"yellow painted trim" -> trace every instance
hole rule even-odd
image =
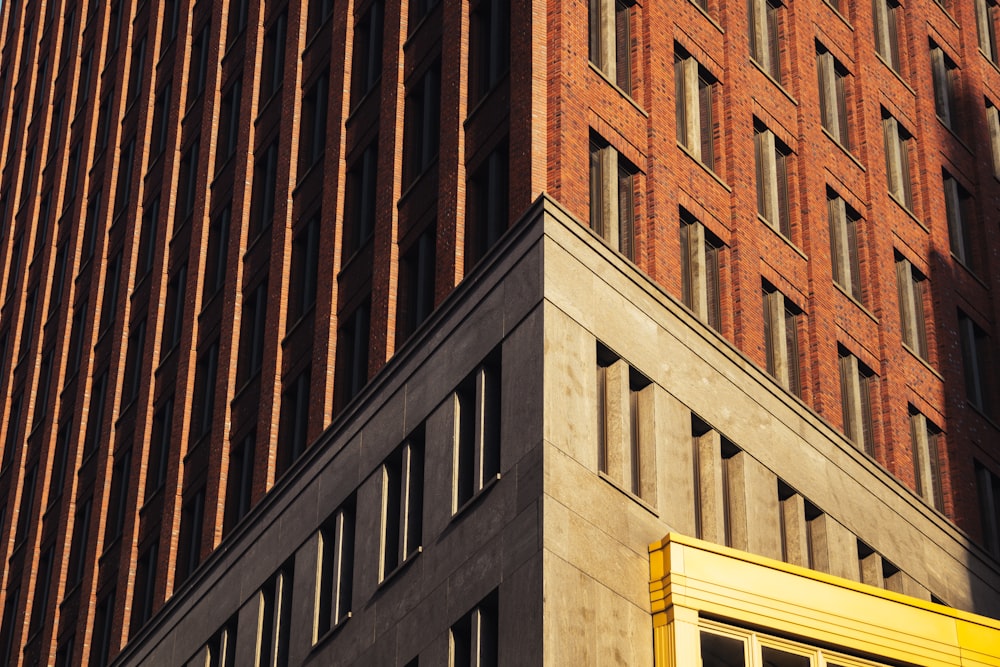
[[[651,594],[654,629],[666,627],[676,614],[676,607],[693,610],[699,614],[806,638],[813,642],[830,644],[848,650],[927,666],[1000,667],[1000,621],[962,611],[681,535],[672,533],[650,546]],[[660,639],[665,633],[654,631],[654,637]],[[657,655],[663,655],[663,649],[657,646]]]

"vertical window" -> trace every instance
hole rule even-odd
[[[169,396],[164,402],[162,406],[154,415],[152,433],[149,444],[147,463],[145,498],[147,500],[157,491],[162,488],[166,480],[169,459],[173,406],[173,396]]]
[[[470,111],[498,83],[509,67],[509,0],[472,0],[470,5],[469,88],[469,106]]]
[[[873,0],[874,34],[876,50],[885,63],[897,73],[901,73],[901,61],[899,45],[900,41],[898,24],[901,18],[901,10],[899,4],[894,0]]]
[[[290,631],[293,582],[293,563],[289,561],[267,581],[260,591],[258,601],[260,608],[258,617],[257,640],[257,667],[287,667]]]
[[[267,294],[268,283],[265,278],[244,298],[240,337],[240,343],[238,363],[238,385],[242,385],[257,375],[263,362],[264,344],[266,328]]]
[[[941,463],[941,430],[911,405],[909,409],[910,429],[916,487],[917,493],[936,509],[944,512],[944,504],[942,484],[943,474]]]
[[[113,587],[108,593],[103,596],[97,604],[95,612],[90,659],[90,664],[96,667],[105,667],[108,663],[112,651],[117,651],[118,645],[113,646],[113,635],[114,613],[116,591]]]
[[[337,411],[343,408],[362,388],[367,383],[368,367],[368,348],[370,329],[370,301],[366,300],[349,315],[343,319],[343,323],[338,330],[336,361],[335,399]]]
[[[757,208],[759,216],[771,227],[787,239],[791,239],[791,230],[788,177],[788,163],[791,152],[787,146],[775,137],[774,133],[756,121],[754,130],[757,197]]]
[[[117,314],[117,301],[122,264],[122,252],[120,249],[110,261],[106,271],[100,324],[99,331],[104,332],[114,321]]]
[[[105,545],[109,545],[119,538],[123,532],[128,504],[129,483],[131,468],[131,447],[127,447],[114,455],[115,460],[112,475],[108,510],[105,529]]]
[[[115,207],[114,212],[116,216],[120,215],[128,205],[131,193],[131,183],[133,168],[135,160],[135,138],[133,137],[121,148],[121,155],[119,165],[119,175],[115,197]]]
[[[163,316],[161,348],[161,362],[176,347],[180,340],[183,329],[184,310],[186,283],[186,264],[182,264],[176,271],[167,286],[167,294]]]
[[[171,84],[169,80],[157,93],[154,104],[151,141],[150,146],[150,159],[154,158],[162,153],[166,146],[170,123],[170,110]]]
[[[260,74],[260,99],[259,103],[262,107],[277,91],[283,81],[287,18],[286,13],[282,12],[266,32],[264,41],[262,63]]]
[[[193,402],[193,413],[191,427],[191,442],[194,443],[210,432],[213,418],[218,360],[219,342],[216,338],[208,346],[197,362],[196,369]]]
[[[294,236],[292,248],[292,274],[289,288],[287,325],[292,326],[302,318],[313,306],[316,300],[319,260],[319,232],[320,218],[318,214],[310,218],[301,230]]]
[[[987,550],[995,556],[1000,558],[1000,477],[989,470],[978,461],[975,461],[975,468],[978,494],[979,498],[981,523],[983,538],[983,543]]]
[[[945,125],[954,130],[958,130],[958,115],[957,86],[958,70],[956,64],[945,54],[941,48],[932,42],[930,51],[932,68],[932,77],[934,90],[935,110],[938,117]]]
[[[217,172],[235,154],[239,135],[240,121],[239,123],[242,91],[242,77],[237,77],[224,94],[220,107],[217,143]]]
[[[157,227],[160,204],[160,200],[159,196],[150,203],[143,216],[140,230],[137,265],[137,279],[143,278],[152,270],[156,255],[156,243]]]
[[[101,441],[103,429],[105,398],[107,391],[107,371],[105,370],[93,383],[91,390],[91,396],[90,407],[82,454],[84,459],[95,452]]]
[[[304,452],[308,444],[308,432],[310,389],[310,370],[308,366],[290,382],[281,397],[281,410],[279,420],[278,452],[276,470],[277,477],[284,474]]]
[[[636,496],[650,502],[655,502],[654,456],[653,409],[654,394],[652,382],[601,344],[597,346],[597,398],[598,468],[607,478]]]
[[[188,70],[190,74],[187,103],[188,107],[198,98],[205,88],[208,70],[210,25],[206,22],[192,44]]]
[[[241,440],[238,444],[231,447],[229,457],[229,469],[226,488],[226,503],[224,519],[224,533],[228,534],[235,525],[246,515],[250,508],[252,500],[255,433],[251,432]]]
[[[180,221],[186,221],[193,213],[197,197],[198,164],[199,152],[199,140],[196,138],[182,159],[179,178],[179,191],[177,197],[177,203]]]
[[[682,208],[681,212],[680,235],[682,298],[684,304],[701,320],[716,330],[721,331],[720,257],[723,247],[721,240],[704,227],[705,226]]]
[[[901,331],[903,342],[909,349],[924,360],[928,360],[928,346],[925,310],[925,302],[928,297],[928,285],[926,277],[915,268],[907,259],[896,253],[895,257],[901,325]]]
[[[975,225],[974,202],[969,192],[957,182],[958,181],[945,170],[942,174],[951,252],[953,256],[969,269],[975,272],[979,267],[978,257],[979,255],[978,240],[975,233]]]
[[[501,413],[501,362],[498,349],[480,366],[461,383],[454,393],[455,426],[454,493],[452,511],[456,512],[500,474]]]
[[[203,483],[197,489],[189,493],[182,506],[175,579],[177,585],[186,580],[197,567],[200,561],[204,513],[205,491],[205,484]]]
[[[407,86],[405,110],[403,173],[404,187],[414,182],[437,158],[439,146],[440,120],[440,61],[436,60],[418,80]]]
[[[316,608],[317,618],[314,642],[327,632],[349,618],[351,613],[354,556],[354,498],[350,498],[325,522],[320,531],[319,540],[319,560],[320,565],[316,590]]]
[[[759,65],[761,69],[777,82],[782,84],[781,60],[780,56],[784,5],[777,0],[748,0],[748,13],[750,52],[751,58]]]
[[[134,637],[153,615],[153,601],[156,596],[156,567],[159,548],[159,541],[153,539],[153,543],[144,549],[135,565],[135,585],[132,592],[132,621],[129,625],[129,636]]]
[[[15,532],[15,545],[19,545],[27,536],[29,527],[35,522],[32,521],[38,468],[37,464],[33,464],[25,473],[23,481],[20,501],[20,505]]]
[[[423,481],[423,433],[422,426],[388,457],[381,467],[382,487],[382,554],[379,580],[383,580],[409,558],[419,552],[422,542]]]
[[[231,216],[231,205],[227,204],[220,214],[210,223],[207,247],[203,303],[207,303],[210,299],[218,293],[225,283]]]
[[[249,238],[253,240],[263,233],[272,223],[275,211],[275,204],[277,184],[278,158],[278,143],[276,138],[263,150],[264,154],[255,161],[253,188],[251,196],[251,204]]]
[[[229,7],[229,22],[227,28],[227,43],[230,44],[234,43],[237,37],[242,34],[247,24],[249,5],[249,0],[231,0]]]
[[[710,169],[715,170],[715,150],[713,100],[718,82],[692,57],[675,44],[674,69],[675,67],[676,117],[677,140],[693,156]]]
[[[8,419],[8,428],[3,455],[2,462],[0,462],[0,470],[6,470],[13,463],[15,453],[23,443],[20,441],[21,414],[23,395],[19,394],[13,401],[10,410],[10,415]]]
[[[975,0],[976,18],[979,46],[983,54],[996,64],[1000,64],[1000,55],[998,51],[996,31],[996,26],[998,7],[996,0]]]
[[[50,546],[40,556],[37,570],[35,594],[30,621],[28,637],[32,635],[40,629],[46,617],[49,598],[54,560],[54,547]]]
[[[356,159],[350,167],[347,176],[347,186],[345,206],[345,219],[343,229],[343,248],[342,263],[344,263],[368,241],[374,231],[377,187],[377,151],[378,141],[376,136],[365,148],[360,157]]]
[[[859,235],[858,231],[860,216],[851,208],[834,191],[827,189],[827,196],[833,282],[860,303],[863,303],[863,296],[858,245]]]
[[[91,513],[92,499],[89,497],[78,503],[71,542],[69,560],[67,566],[67,574],[66,591],[70,591],[82,581],[87,559],[85,557],[89,535],[89,529]]]
[[[465,273],[469,273],[478,261],[484,257],[487,252],[507,229],[509,216],[509,169],[507,140],[505,138],[473,172],[469,178],[467,191],[465,246]]]
[[[589,0],[588,10],[589,36],[589,59],[609,80],[628,95],[632,95],[632,69],[631,57],[632,21],[633,3],[626,0]]]
[[[451,627],[449,633],[449,667],[496,667],[498,663],[498,594],[496,589]]]
[[[56,439],[53,467],[50,473],[49,500],[50,507],[59,496],[61,496],[65,480],[65,475],[69,461],[69,456],[71,429],[68,424],[59,429]]]
[[[638,169],[602,139],[592,133],[590,143],[590,228],[616,250],[630,260],[634,260],[634,222],[635,218],[634,199]]]
[[[824,47],[817,43],[817,64],[821,117],[823,128],[839,143],[847,150],[851,150],[852,145],[850,135],[848,117],[847,85],[848,73],[841,63]]]
[[[234,667],[236,663],[236,649],[238,622],[238,616],[232,616],[225,625],[214,634],[207,644],[208,660],[206,667]]]
[[[877,379],[872,370],[867,367],[842,347],[838,346],[841,395],[843,422],[843,432],[856,447],[870,456],[874,456],[874,427],[872,417],[872,396],[877,390]]]
[[[299,170],[304,173],[323,157],[325,147],[328,103],[328,72],[324,71],[316,80],[305,94],[303,99],[300,130],[299,153],[300,157]]]
[[[913,137],[902,125],[883,108],[883,123],[884,145],[886,160],[886,169],[889,192],[899,203],[909,210],[913,211],[913,185],[910,165],[912,157],[910,153]]]
[[[398,348],[406,340],[429,315],[434,305],[435,259],[436,224],[432,222],[400,257],[398,294],[397,299],[397,332],[396,343]]]
[[[800,374],[799,321],[802,315],[801,311],[780,292],[765,282],[763,293],[764,337],[766,357],[766,370],[782,386],[797,396],[802,397],[802,387]]]
[[[352,62],[351,105],[355,107],[380,80],[382,65],[383,16],[384,12],[383,0],[373,0],[361,16],[355,20],[354,37],[354,57]],[[332,10],[332,0],[311,0],[314,4],[320,2],[328,2]]]
[[[44,418],[47,413],[50,387],[53,369],[53,351],[50,347],[44,354],[41,360],[39,369],[38,384],[36,391],[34,423],[37,424]]]
[[[146,36],[144,33],[133,49],[131,56],[131,71],[129,77],[129,85],[128,100],[133,101],[137,98],[141,90],[143,81],[144,67],[146,44]]]
[[[307,29],[307,34],[309,38],[315,35],[317,31],[321,28],[332,13],[334,4],[333,0],[309,0],[307,18],[308,22]],[[353,60],[356,64],[357,59]]]
[[[179,23],[179,13],[181,0],[164,0],[164,9],[163,14],[164,18],[162,39],[161,54],[172,43],[176,36]]]
[[[990,146],[994,175],[1000,179],[1000,112],[994,104],[987,100],[986,105],[986,112],[989,135]]]
[[[958,316],[959,330],[967,398],[970,404],[989,416],[993,415],[992,376],[995,369],[991,364],[991,342],[985,331],[966,314],[959,310]]]

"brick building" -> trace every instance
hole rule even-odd
[[[666,0],[660,1],[386,0],[46,0],[0,7],[0,372],[0,658],[7,664],[463,664],[796,665],[997,664],[1000,624],[977,615],[1000,616],[1000,277],[991,269],[1000,259],[1000,10],[994,0]],[[753,588],[757,576],[812,599]],[[835,618],[834,601],[856,613]]]

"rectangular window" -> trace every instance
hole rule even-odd
[[[238,77],[223,95],[220,106],[217,142],[217,160],[216,171],[220,170],[235,153],[239,137],[240,121],[240,110],[242,94],[242,77]]]
[[[351,314],[343,318],[343,324],[338,328],[336,359],[335,403],[338,413],[359,392],[367,382],[368,374],[368,347],[370,336],[370,301],[366,299],[364,303],[360,304]]]
[[[67,566],[67,573],[66,592],[70,591],[82,581],[87,561],[84,554],[87,550],[87,542],[89,538],[92,498],[88,497],[84,500],[78,502],[75,517],[71,542],[69,560]]]
[[[308,437],[310,391],[310,367],[306,368],[289,382],[281,397],[276,476],[282,476],[304,452],[309,442]]]
[[[754,123],[754,137],[757,196],[757,211],[763,221],[787,239],[791,240],[791,230],[788,175],[788,163],[792,151],[768,129],[759,122]]]
[[[873,0],[874,32],[876,51],[883,61],[897,73],[901,73],[901,61],[899,45],[900,41],[898,24],[901,18],[901,8],[895,0]]]
[[[180,172],[178,180],[177,209],[179,216],[178,221],[185,221],[193,214],[197,198],[199,147],[199,140],[196,138],[181,160]]]
[[[748,0],[748,16],[750,51],[751,58],[759,65],[761,69],[777,82],[782,84],[781,49],[781,43],[784,15],[784,5],[777,0]]]
[[[434,305],[435,259],[436,223],[432,222],[428,227],[401,255],[399,262],[399,282],[397,298],[397,313],[396,344],[397,348],[414,332],[430,313]]]
[[[987,99],[986,106],[987,123],[989,132],[990,149],[992,158],[993,170],[995,176],[1000,180],[1000,110]]]
[[[238,617],[235,615],[228,620],[224,626],[217,631],[207,643],[206,648],[208,654],[206,667],[234,667],[236,663],[236,648],[238,624]]]
[[[229,7],[229,16],[227,30],[227,45],[233,44],[238,36],[242,34],[247,24],[249,7],[249,0],[231,0]]]
[[[859,303],[863,303],[863,295],[858,245],[860,216],[836,193],[828,189],[827,196],[833,281]]]
[[[254,164],[253,189],[251,195],[251,204],[249,238],[252,242],[272,225],[275,209],[278,166],[278,142],[275,138],[263,151],[264,154],[257,159]]]
[[[85,459],[97,450],[102,438],[103,430],[105,399],[107,393],[108,375],[106,369],[93,383],[91,390],[91,397],[89,413],[83,447],[82,457]]]
[[[20,545],[27,536],[29,527],[34,523],[33,518],[33,514],[38,466],[35,464],[25,472],[22,486],[19,511],[15,533],[15,545]]]
[[[842,347],[838,347],[841,395],[843,422],[843,432],[856,447],[870,456],[874,456],[874,426],[872,418],[872,397],[877,391],[877,378],[873,371]]]
[[[333,0],[309,0],[307,19],[307,32],[308,38],[312,38],[326,22],[333,10],[334,4]],[[356,64],[357,59],[353,60]]]
[[[717,80],[692,57],[675,44],[675,54],[674,58],[677,141],[694,157],[711,170],[715,171],[715,118],[713,102],[718,84]]]
[[[589,0],[588,10],[589,40],[589,59],[609,80],[628,95],[632,95],[632,15],[635,5],[627,0]]]
[[[509,69],[509,0],[472,0],[470,5],[469,60],[469,102],[468,106],[470,110],[492,90]]]
[[[355,19],[354,36],[354,57],[352,63],[351,102],[352,108],[356,106],[378,82],[381,76],[382,62],[383,20],[384,11],[383,0],[373,0],[361,16]],[[313,3],[324,1],[328,2],[332,11],[332,0],[312,0]]]
[[[350,617],[351,613],[354,555],[355,514],[354,507],[355,500],[352,496],[322,526],[319,537],[319,568],[316,592],[316,608],[317,618],[314,642],[343,621]]]
[[[99,331],[104,332],[115,320],[117,313],[117,302],[122,265],[122,253],[120,249],[110,261],[106,270]],[[26,342],[31,342],[29,337]]]
[[[267,322],[266,318],[268,281],[265,277],[250,293],[244,297],[240,336],[240,342],[238,362],[238,376],[237,385],[241,386],[257,375],[263,362],[264,344]]]
[[[765,282],[763,293],[763,314],[766,361],[766,370],[782,386],[797,396],[802,397],[802,388],[800,370],[799,326],[802,312],[779,291]]]
[[[135,160],[135,139],[133,136],[121,149],[118,175],[119,175],[115,197],[115,205],[114,212],[116,217],[122,214],[129,202],[131,193],[131,183],[133,168]]]
[[[150,141],[150,161],[162,153],[166,147],[168,134],[170,127],[171,81],[167,81],[157,94],[154,103],[152,129],[152,133]]]
[[[160,204],[160,200],[157,196],[146,209],[143,216],[140,229],[136,276],[137,280],[143,278],[152,270],[156,257],[156,243],[157,227]]]
[[[133,638],[153,615],[153,601],[156,597],[156,569],[158,553],[160,544],[158,540],[153,540],[153,543],[146,547],[135,564],[135,586],[132,592],[132,621],[129,625],[129,636]]]
[[[979,45],[980,50],[995,64],[1000,64],[1000,55],[998,51],[996,31],[996,26],[998,7],[996,0],[975,0],[976,19]]]
[[[509,216],[509,176],[508,145],[506,137],[472,172],[468,180],[467,193],[465,242],[465,273],[468,274],[507,229]]]
[[[327,129],[328,91],[328,72],[324,71],[314,82],[303,98],[300,126],[299,154],[300,158],[299,166],[300,176],[323,157],[324,153]]]
[[[975,221],[974,201],[968,191],[958,183],[956,179],[944,170],[942,174],[951,252],[953,256],[969,269],[976,272],[979,268],[979,252]]]
[[[413,183],[437,158],[439,146],[440,122],[440,60],[437,60],[415,81],[407,85],[405,104],[403,172],[403,183],[405,187]]]
[[[289,288],[287,326],[291,327],[313,308],[316,298],[319,263],[319,239],[320,215],[316,214],[308,220],[303,229],[299,230],[293,239],[292,252],[292,273]]]
[[[654,455],[653,409],[654,403],[653,385],[650,380],[602,345],[597,346],[597,403],[598,463],[599,471],[620,487],[649,502],[655,502]]]
[[[975,469],[980,508],[980,512],[983,543],[986,549],[996,557],[1000,557],[1000,475],[995,474],[984,466],[979,461],[975,461]]]
[[[224,521],[224,533],[228,534],[248,512],[252,503],[255,433],[251,432],[241,440],[238,444],[231,446],[229,456],[229,468],[226,487],[226,501]]]
[[[46,619],[54,561],[54,547],[49,546],[40,556],[37,571],[35,593],[29,627],[29,637],[42,628],[42,622]]]
[[[131,55],[131,71],[129,77],[129,83],[128,100],[133,101],[137,98],[141,90],[143,82],[145,54],[146,46],[146,35],[143,34],[136,45],[134,45]]]
[[[455,412],[454,491],[452,511],[456,512],[500,474],[501,414],[501,362],[499,348],[488,359],[464,380],[455,391],[453,403]]]
[[[958,68],[954,61],[945,54],[941,48],[932,42],[930,51],[932,68],[932,77],[934,90],[935,110],[938,117],[945,125],[954,130],[959,128],[957,89]]]
[[[288,660],[293,582],[293,562],[289,561],[265,583],[259,593],[258,601],[259,607],[256,649],[258,667],[287,667]]]
[[[343,229],[343,246],[342,263],[345,264],[370,238],[375,227],[377,183],[377,156],[378,140],[376,136],[365,148],[360,157],[351,164],[347,176],[347,184],[345,206],[345,219]]]
[[[105,667],[108,663],[112,648],[112,635],[114,620],[114,614],[116,591],[113,587],[97,604],[95,612],[90,659],[89,664],[99,667]]]
[[[210,222],[206,256],[203,303],[206,303],[221,290],[225,282],[231,218],[231,205],[227,204],[220,214]]]
[[[173,410],[173,396],[169,396],[164,402],[162,406],[154,415],[152,433],[149,444],[146,479],[145,500],[148,501],[151,496],[163,486],[166,480],[169,459]]]
[[[261,107],[275,94],[283,81],[287,19],[286,13],[282,12],[268,29],[264,39],[262,63],[260,73],[260,98],[259,103]]]
[[[959,311],[958,320],[967,398],[970,404],[989,416],[993,416],[992,376],[995,370],[991,363],[990,340],[985,331],[965,313]]]
[[[200,487],[189,493],[182,506],[175,577],[175,585],[179,585],[190,576],[200,562],[204,513],[205,495],[205,486],[203,482]]]
[[[163,25],[161,49],[161,54],[173,42],[176,37],[179,23],[180,8],[181,0],[164,0],[164,9],[163,14],[164,18]]]
[[[449,633],[449,667],[494,667],[498,666],[498,592],[494,590],[474,608],[451,627]]]
[[[23,444],[20,439],[21,421],[21,414],[23,394],[19,394],[13,399],[8,420],[8,427],[0,470],[7,470],[9,466],[13,463],[15,454]]]
[[[36,426],[44,418],[47,413],[52,374],[54,365],[53,360],[54,353],[51,348],[43,354],[40,364],[35,401],[35,413],[32,421]]]
[[[724,247],[722,242],[689,213],[681,209],[680,235],[682,299],[684,304],[701,320],[716,330],[721,332],[720,256]]]
[[[124,529],[129,496],[129,484],[131,469],[131,446],[116,453],[114,457],[108,511],[105,528],[105,545],[109,545],[120,537]]]
[[[421,425],[381,466],[382,498],[382,554],[379,580],[383,581],[408,559],[420,551],[422,542],[423,480],[423,428]]]
[[[53,467],[50,473],[49,502],[50,507],[62,494],[69,461],[69,456],[71,429],[70,425],[64,425],[58,432],[56,440]]]
[[[941,463],[941,430],[911,405],[909,409],[910,429],[916,487],[917,493],[936,509],[943,512],[944,504],[942,484],[943,474]]]
[[[590,142],[590,184],[590,228],[613,248],[630,260],[634,260],[634,228],[635,218],[634,201],[638,169],[617,151],[596,135],[592,134]]]
[[[184,329],[184,312],[186,281],[186,264],[182,264],[174,273],[167,286],[167,294],[163,316],[161,350],[161,363],[179,343]]]
[[[824,47],[817,43],[817,64],[821,117],[823,128],[849,152],[852,147],[849,128],[848,115],[847,83],[849,74],[841,63]]]
[[[193,401],[193,412],[191,424],[191,443],[196,442],[211,431],[214,409],[218,360],[219,342],[217,338],[210,343],[197,361],[195,379]]]
[[[197,36],[193,39],[188,70],[190,74],[187,103],[188,108],[200,96],[206,86],[210,45],[210,25],[206,22]]]
[[[906,259],[896,252],[895,258],[901,325],[901,333],[904,345],[924,360],[928,360],[928,346],[925,310],[925,304],[929,291],[926,277]]]
[[[913,137],[902,125],[883,108],[883,123],[884,145],[886,160],[886,171],[889,191],[896,201],[912,212],[914,203],[913,198],[914,185],[912,181],[911,165],[912,157],[910,153],[913,142]]]

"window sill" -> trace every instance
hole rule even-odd
[[[331,12],[321,19],[320,23],[311,33],[307,35],[305,45],[302,50],[303,56],[307,53],[313,45],[323,33],[330,22],[334,12]]]
[[[938,379],[943,382],[945,378],[933,368],[927,360],[922,357],[913,349],[903,341],[902,347],[911,355],[922,365],[934,375]]]
[[[897,195],[890,191],[889,193],[890,199],[896,203],[904,212],[926,232],[931,233],[928,228],[905,203],[900,200]]]
[[[496,484],[501,477],[500,473],[498,473],[486,480],[481,488],[474,492],[472,496],[455,509],[451,518],[452,523],[456,521],[472,507],[476,505]]]
[[[286,332],[280,343],[280,344],[283,349],[287,346],[291,339],[298,329],[309,317],[315,309],[316,301],[314,300],[308,307],[304,308],[302,314],[297,317],[290,325],[286,325]]]
[[[258,114],[254,122],[255,129],[259,125],[266,113],[269,107],[275,100],[280,98],[283,86],[283,79],[278,82],[274,89],[266,99],[259,105]]]
[[[171,344],[169,348],[161,352],[159,364],[154,371],[154,377],[158,377],[163,369],[164,365],[168,362],[173,354],[179,347],[179,341]]]
[[[110,553],[120,545],[122,538],[122,532],[121,532],[111,540],[105,547],[103,551],[98,558],[98,563],[103,564],[112,554]]]
[[[1000,63],[994,60],[991,55],[987,53],[980,47],[977,48],[981,54],[992,67],[1000,73]]]
[[[318,154],[305,169],[299,171],[299,172],[296,176],[296,184],[292,191],[292,197],[294,198],[298,193],[303,184],[314,171],[322,168],[324,161],[325,149],[318,152]]]
[[[879,320],[875,315],[864,306],[864,304],[844,289],[844,287],[837,283],[833,282],[835,288],[859,308],[861,309],[863,313],[869,317],[874,323],[878,324]]]
[[[386,573],[378,584],[377,590],[383,590],[393,581],[400,577],[402,572],[409,569],[410,564],[416,560],[422,553],[424,547],[418,546],[415,551],[408,556],[403,562],[399,564],[390,572]]]
[[[759,63],[751,56],[749,60],[753,66],[777,87],[784,95],[787,99],[791,101],[794,105],[799,106],[797,101],[774,76],[767,72],[760,63]]]
[[[850,22],[844,15],[827,0],[823,0],[824,4],[826,4],[829,8],[849,29],[853,31],[854,29],[853,25]]]
[[[970,401],[966,398],[966,405],[970,408],[991,426],[995,431],[1000,431],[1000,425],[989,415],[983,411],[983,409]]]
[[[985,289],[989,291],[989,287],[968,264],[968,263],[957,256],[951,251],[950,255],[955,262],[959,265],[978,283]]]
[[[758,220],[762,223],[778,237],[787,244],[790,248],[804,259],[808,261],[808,256],[783,233],[762,216],[758,212]]]
[[[360,109],[368,98],[376,89],[381,90],[381,73],[371,85],[370,88],[362,93],[360,98],[355,103],[352,99],[348,116],[345,122],[345,128],[349,127],[355,122],[358,115],[358,109]]]
[[[163,482],[156,489],[146,495],[142,506],[140,507],[139,512],[140,518],[149,512],[152,502],[160,495],[162,495],[166,484]],[[166,462],[162,463],[165,465]]]
[[[342,259],[340,270],[337,275],[338,280],[348,272],[353,263],[357,260],[371,243],[375,232],[371,231],[364,239],[360,241],[357,248],[349,255],[344,259]]]
[[[906,89],[916,97],[916,93],[912,87],[903,79],[901,74],[880,54],[876,51],[876,56]]]
[[[480,93],[480,97],[476,103],[467,111],[466,118],[463,124],[463,128],[467,128],[478,111],[483,108],[490,106],[488,103],[491,96],[500,86],[504,82],[509,78],[509,66],[508,69],[498,77],[495,83],[488,89]]]
[[[615,90],[639,112],[648,119],[649,115],[632,96],[614,82],[598,67],[592,62],[588,60],[588,66]]]
[[[598,471],[598,476],[606,482],[612,487],[624,495],[629,499],[639,505],[654,516],[659,517],[657,510],[644,499],[621,486],[618,482],[602,471]]]
[[[726,184],[718,174],[699,159],[682,143],[678,142],[677,145],[681,150],[693,160],[707,173],[727,191],[727,192],[732,193],[732,188]]]
[[[427,165],[422,168],[420,172],[411,177],[410,181],[403,190],[397,202],[397,207],[402,207],[405,201],[412,192],[417,189],[420,183],[428,173],[437,168],[439,161],[439,153],[436,153],[429,161]]]
[[[858,158],[854,156],[846,146],[824,127],[822,127],[822,131],[837,147],[843,151],[845,155],[853,161],[863,173],[867,171],[865,167]]]
[[[939,115],[935,114],[937,119],[941,124],[955,139],[963,147],[971,154],[973,154],[972,150],[965,141],[950,124],[943,119]]]
[[[339,634],[339,630],[352,618],[352,612],[348,611],[345,616],[340,619],[336,624],[318,636],[313,642],[310,652],[314,652],[319,650],[321,646],[329,642],[333,636]]]
[[[938,7],[945,16],[954,26],[956,28],[960,29],[961,27],[954,17],[953,17],[949,11],[944,5],[937,1],[932,3]]]
[[[700,13],[718,30],[720,34],[725,34],[725,30],[707,11],[707,10],[700,5],[694,0],[690,0],[691,3],[695,8]]]

